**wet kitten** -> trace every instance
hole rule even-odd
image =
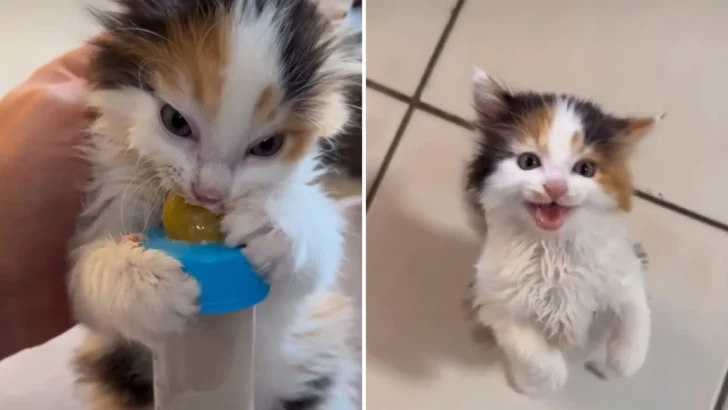
[[[471,291],[476,320],[491,329],[506,358],[511,384],[519,391],[528,394],[537,394],[561,389],[567,380],[567,360],[584,360],[602,376],[630,376],[640,369],[646,357],[650,335],[650,316],[644,282],[645,256],[627,226],[627,216],[632,208],[633,186],[628,164],[633,150],[655,125],[655,118],[620,118],[605,113],[597,105],[570,95],[513,92],[500,86],[477,68],[472,79],[479,148],[468,168],[467,191],[470,202],[480,215],[485,239]]]
[[[99,112],[86,152],[94,170],[86,204],[73,244],[70,292],[78,318],[95,333],[79,351],[76,363],[93,409],[140,410],[153,406],[149,347],[170,333],[182,331],[198,310],[199,287],[172,257],[139,247],[138,235],[160,223],[161,204],[167,192],[178,191],[190,201],[224,214],[222,225],[228,246],[246,245],[243,251],[271,284],[271,295],[257,309],[256,409],[354,409],[352,386],[357,377],[357,367],[347,343],[353,319],[349,300],[337,292],[337,279],[342,265],[345,222],[340,205],[325,195],[318,183],[318,139],[338,133],[349,119],[346,88],[360,77],[360,64],[342,40],[338,30],[307,0],[116,0],[121,11],[96,13],[108,34],[96,43],[100,48],[90,67],[94,90],[90,104]]]

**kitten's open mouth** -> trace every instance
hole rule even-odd
[[[554,231],[560,229],[563,225],[572,208],[562,206],[555,203],[545,204],[540,204],[528,203],[527,206],[537,225],[542,229],[549,231]]]

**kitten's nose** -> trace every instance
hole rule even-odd
[[[196,198],[200,203],[205,204],[215,204],[221,202],[223,198],[223,194],[219,191],[214,189],[201,187],[195,184],[193,187],[193,192]]]
[[[566,195],[568,191],[566,181],[562,180],[548,180],[543,186],[544,189],[547,195],[554,201]]]

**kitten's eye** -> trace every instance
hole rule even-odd
[[[161,109],[160,115],[163,123],[167,130],[180,137],[185,138],[192,136],[192,130],[187,120],[174,108],[170,104],[165,104]]]
[[[573,172],[578,174],[584,177],[589,178],[593,177],[595,175],[597,168],[595,163],[591,161],[583,160],[576,163],[573,168]]]
[[[285,134],[277,134],[273,136],[263,140],[258,143],[249,150],[249,153],[254,156],[263,157],[270,157],[276,155],[280,150],[283,146],[285,141]]]
[[[517,163],[520,168],[524,170],[531,170],[540,167],[541,163],[540,159],[536,154],[530,153],[526,153],[519,155],[517,159]]]

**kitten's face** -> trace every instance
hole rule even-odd
[[[345,86],[357,72],[358,65],[342,46],[332,27],[308,0],[117,0],[123,11],[117,14],[99,14],[110,35],[97,43],[102,47],[92,66],[95,88],[92,102],[102,113],[103,128],[141,156],[143,161],[154,168],[166,188],[179,191],[190,200],[214,208],[254,190],[267,189],[288,179],[302,169],[311,171],[317,138],[335,134],[345,125],[348,115],[344,97]]]
[[[618,118],[604,113],[596,105],[572,96],[529,93],[511,93],[495,83],[479,70],[474,77],[475,107],[478,113],[477,125],[481,145],[479,154],[470,166],[468,189],[480,199],[487,215],[493,213],[492,217],[513,216],[539,231],[558,232],[571,221],[583,217],[630,210],[633,187],[627,162],[636,143],[653,128],[654,118]]]

